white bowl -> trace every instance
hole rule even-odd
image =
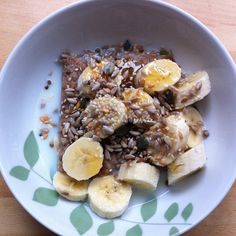
[[[203,25],[190,15],[179,9],[166,3],[155,1],[118,0],[114,1],[106,0],[98,1],[82,1],[68,6],[51,15],[34,27],[17,45],[6,62],[1,72],[0,85],[0,158],[2,175],[12,192],[25,209],[42,224],[58,234],[71,236],[80,234],[93,235],[105,235],[112,232],[112,235],[174,235],[185,232],[205,218],[222,200],[234,182],[236,174],[236,127],[235,123],[236,113],[232,105],[235,100],[236,75],[234,63],[226,50],[216,37]],[[209,97],[198,105],[211,135],[206,141],[206,149],[208,160],[206,169],[192,176],[173,187],[167,187],[162,183],[155,194],[148,195],[140,193],[134,194],[129,208],[123,216],[112,221],[107,220],[97,217],[86,204],[72,203],[58,197],[51,185],[50,173],[54,174],[56,167],[56,154],[48,147],[48,143],[38,138],[39,122],[39,116],[46,112],[50,112],[59,105],[60,93],[61,67],[54,62],[65,48],[77,52],[84,49],[93,49],[98,46],[119,42],[127,39],[140,43],[149,48],[159,48],[163,46],[173,49],[176,60],[188,72],[203,70],[208,71],[212,84],[212,91]],[[39,108],[40,100],[45,94],[53,96],[45,110]],[[52,79],[54,83],[49,92],[42,91],[48,77]],[[52,70],[53,76],[47,76]],[[36,148],[39,147],[39,156]]]

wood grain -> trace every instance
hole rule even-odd
[[[37,0],[33,1],[25,0],[1,0],[0,9],[0,14],[1,18],[0,25],[0,67],[2,66],[8,55],[20,38],[37,22],[52,12],[61,7],[75,1],[69,0]],[[200,20],[210,28],[223,42],[236,61],[236,0],[230,0],[225,1],[219,0],[168,0],[167,2],[174,4],[189,12]],[[14,198],[0,176],[0,236],[48,236],[54,234],[39,224],[24,210]],[[211,236],[231,236],[236,235],[236,206],[235,202],[236,196],[236,183],[222,203],[202,222],[196,227],[184,235],[189,236],[200,236],[204,235]]]

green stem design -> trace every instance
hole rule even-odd
[[[48,184],[52,186],[53,185],[52,182],[51,182],[45,178],[43,177],[39,174],[32,168],[30,170],[38,176],[43,180],[48,183]]]
[[[151,225],[193,225],[190,223],[153,223],[143,222],[133,221],[125,219],[119,218],[119,220],[127,222],[136,224]]]

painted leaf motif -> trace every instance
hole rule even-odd
[[[183,210],[181,214],[181,215],[186,222],[192,213],[193,209],[193,204],[191,203],[189,203]]]
[[[140,226],[141,225],[137,225],[131,228],[126,232],[126,236],[142,236],[142,230]]]
[[[141,207],[141,215],[144,222],[148,221],[156,212],[157,208],[157,200],[156,198],[152,200],[143,204]]]
[[[37,142],[34,135],[33,131],[32,130],[26,139],[26,140],[24,144],[24,155],[25,159],[31,168],[35,165],[39,158],[39,150]]]
[[[29,170],[26,168],[22,166],[16,166],[12,168],[10,172],[10,175],[13,176],[18,179],[24,181],[28,179],[29,174]]]
[[[49,206],[53,206],[57,205],[57,204],[59,197],[58,193],[54,190],[42,187],[41,187],[37,189],[36,189],[34,193],[33,200],[42,204],[45,205]]]
[[[80,205],[72,211],[70,216],[70,220],[72,224],[81,235],[85,233],[92,227],[93,223],[93,221],[91,217],[86,209],[83,205]]]
[[[176,203],[172,203],[169,207],[165,213],[165,215],[164,215],[167,221],[169,222],[178,214],[179,208],[178,204]]]
[[[99,236],[103,236],[110,235],[114,230],[114,222],[112,221],[110,221],[106,223],[100,225],[97,231],[97,233]]]
[[[169,232],[169,236],[177,236],[179,232],[178,227],[177,229],[174,225],[170,230]]]

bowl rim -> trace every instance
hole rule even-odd
[[[47,16],[34,25],[17,43],[10,53],[3,65],[0,75],[0,92],[1,90],[3,81],[5,81],[5,76],[11,61],[17,53],[20,48],[29,37],[33,34],[41,27],[47,24],[50,20],[59,15],[75,7],[79,7],[83,5],[95,2],[97,0],[81,0],[78,2],[71,3],[51,13]],[[231,56],[228,51],[223,44],[213,32],[199,20],[193,16],[189,13],[174,5],[170,3],[165,2],[161,0],[142,0],[142,2],[147,3],[159,5],[161,7],[175,12],[183,17],[188,21],[191,22],[199,28],[202,32],[206,34],[210,37],[225,56],[230,66],[234,72],[236,78],[236,67],[234,62]],[[0,172],[4,180],[14,197],[27,212],[37,221],[48,229],[57,234],[59,233],[51,225],[47,224],[40,218],[32,212],[30,207],[25,204],[18,198],[17,194],[14,190],[14,186],[12,186],[4,169],[2,165],[0,159]],[[216,201],[212,209],[208,213],[201,215],[195,223],[186,227],[179,233],[182,234],[188,231],[199,224],[203,220],[216,209],[218,205],[222,202],[225,197],[230,190],[234,183],[236,178],[236,171],[228,181],[218,201]],[[101,2],[104,0],[98,0]]]

